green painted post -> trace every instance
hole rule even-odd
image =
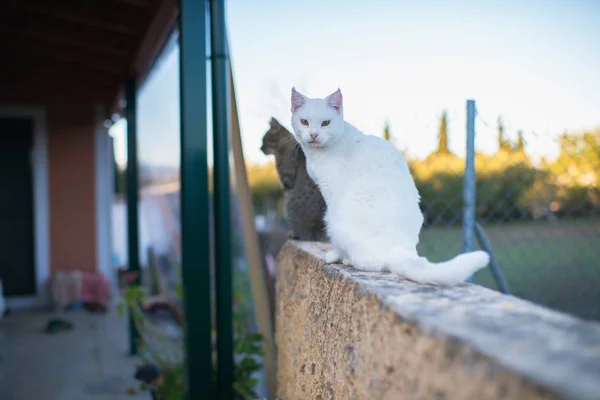
[[[181,154],[181,210],[183,302],[185,313],[185,341],[187,398],[191,400],[206,399],[214,399],[211,329],[211,286],[210,265],[208,172],[207,157],[207,121],[206,2],[202,0],[179,0],[180,86]]]
[[[128,270],[136,274],[135,278],[128,285],[139,285],[141,281],[141,272],[139,256],[139,233],[138,229],[139,223],[138,206],[139,202],[138,179],[137,136],[137,105],[136,101],[137,89],[135,79],[131,79],[126,82],[126,105],[125,110],[127,121],[127,168],[126,175],[127,205],[128,247]],[[133,355],[137,354],[137,347],[140,336],[134,324],[133,319],[130,314],[129,321],[130,354]]]
[[[227,52],[225,17],[225,0],[210,0],[211,53],[213,117],[214,171],[213,175],[214,189],[214,215],[216,282],[217,367],[217,381],[218,399],[229,400],[233,398],[233,371],[234,367],[233,352],[232,272],[231,239],[231,210],[229,168],[229,125],[230,115],[228,62],[229,58]]]

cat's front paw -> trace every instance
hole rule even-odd
[[[343,260],[340,254],[335,250],[331,250],[325,254],[325,263],[329,264],[336,263],[337,263]]]
[[[343,265],[349,267],[353,266],[352,265],[351,261],[349,259],[345,258],[342,261]]]

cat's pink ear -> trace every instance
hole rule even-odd
[[[305,100],[304,96],[300,93],[293,86],[292,90],[291,101],[292,107],[291,105],[291,110],[294,114],[300,107],[304,106]]]
[[[339,112],[341,110],[343,103],[343,99],[342,94],[340,89],[338,88],[335,92],[330,95],[326,97],[327,102],[329,106],[335,109]]]

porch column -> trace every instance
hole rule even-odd
[[[225,14],[225,0],[210,0],[212,94],[214,161],[213,181],[214,193],[215,269],[216,281],[217,361],[217,387],[219,399],[233,399],[233,371],[234,367],[233,354],[232,269],[231,234],[231,209],[229,163],[229,130],[230,112],[228,70],[229,58],[226,37]]]
[[[210,265],[208,172],[207,159],[207,121],[206,2],[202,0],[179,0],[180,84],[181,164],[181,194],[182,276],[184,294],[186,383],[188,399],[214,399],[211,330],[211,286]]]
[[[125,109],[127,121],[127,164],[126,179],[127,201],[127,221],[128,243],[128,271],[135,273],[135,279],[128,284],[133,285],[140,285],[141,281],[141,272],[139,256],[139,215],[138,211],[139,199],[138,174],[137,139],[137,87],[135,79],[131,79],[126,82],[126,104]],[[138,343],[140,337],[130,312],[129,322],[130,355],[136,355]]]

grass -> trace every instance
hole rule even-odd
[[[600,218],[580,218],[578,219],[563,219],[555,222],[545,221],[523,221],[499,224],[489,223],[483,226],[496,258],[514,295],[552,308],[588,319],[600,320]],[[423,229],[418,252],[433,261],[440,261],[448,259],[459,253],[462,247],[462,232],[460,226],[434,226]],[[490,288],[497,289],[489,268],[476,273],[474,282]]]

